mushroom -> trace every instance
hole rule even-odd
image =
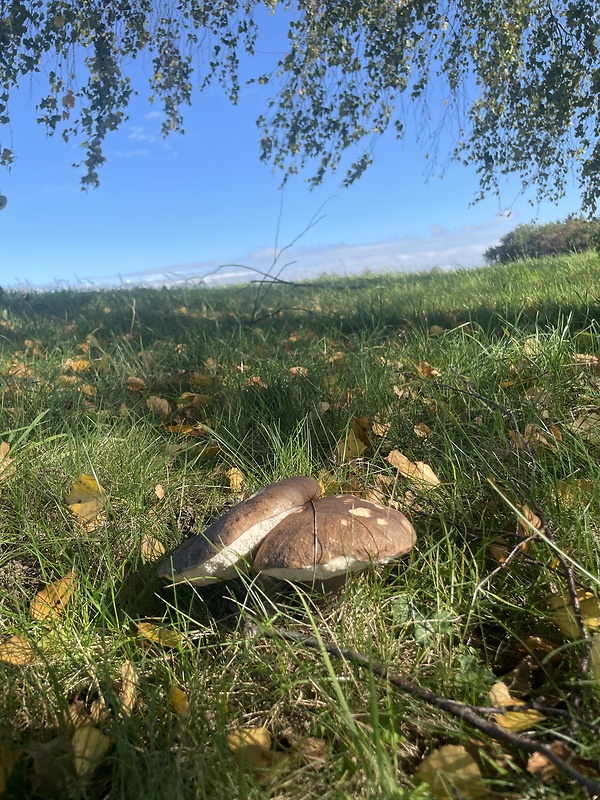
[[[396,510],[346,494],[321,498],[290,515],[276,526],[264,540],[257,551],[253,565],[255,571],[273,578],[294,581],[324,581],[366,568],[371,563],[383,564],[410,551],[417,540],[414,528],[405,516]]]
[[[319,483],[311,478],[298,476],[271,484],[236,505],[207,528],[204,532],[185,541],[174,554],[164,561],[158,571],[159,576],[177,583],[207,584],[236,577],[244,562],[248,560],[267,534],[288,516],[302,509],[310,501],[319,497],[321,490]]]

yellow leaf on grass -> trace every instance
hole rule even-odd
[[[425,782],[433,795],[441,800],[450,800],[458,797],[475,798],[482,798],[488,794],[488,789],[483,781],[480,769],[476,761],[462,745],[445,745],[434,750],[423,760],[414,773],[413,777]]]
[[[66,371],[70,370],[76,373],[87,371],[92,365],[91,361],[85,358],[67,358],[63,365],[63,370]]]
[[[26,640],[21,636],[17,634],[0,644],[0,662],[13,666],[27,666],[38,662],[39,659],[36,653]]]
[[[534,725],[545,719],[544,715],[533,709],[527,709],[523,711],[510,711],[493,715],[495,722],[502,727],[514,733],[529,729]],[[495,707],[526,705],[523,701],[513,698],[504,682],[497,682],[490,689],[489,696],[491,704]]]
[[[353,430],[349,430],[346,436],[338,441],[336,448],[337,457],[341,461],[351,461],[360,457],[367,447],[357,436]]]
[[[264,727],[257,728],[240,728],[227,734],[227,743],[231,752],[243,768],[259,776],[274,765],[283,758],[285,754],[273,751],[273,739],[269,731]]]
[[[85,525],[88,531],[94,530],[96,525],[100,525],[99,515],[103,512],[106,495],[103,489],[92,476],[85,474],[81,474],[74,484],[66,498],[66,502],[77,519],[77,521]]]
[[[523,506],[520,510],[527,521],[534,528],[539,531],[544,531],[544,526],[542,520],[527,506]],[[518,526],[517,531],[520,537],[529,537],[532,533],[531,528],[518,516],[517,521]]]
[[[235,466],[227,471],[227,476],[229,483],[229,487],[231,491],[237,494],[241,494],[243,491],[245,478],[244,475],[240,469]]]
[[[71,741],[73,753],[73,766],[76,774],[81,777],[85,777],[91,775],[99,765],[111,746],[112,742],[111,738],[106,735],[96,728],[90,725],[75,728]]]
[[[77,585],[77,575],[75,571],[71,571],[64,577],[50,584],[36,594],[30,605],[30,611],[31,615],[34,619],[41,620],[56,619],[63,613]]]
[[[160,500],[164,499],[165,495],[165,491],[163,486],[161,484],[157,484],[154,489],[154,491],[158,499]]]
[[[171,411],[169,401],[158,396],[152,395],[146,400],[146,405],[151,412],[165,419],[169,416]]]
[[[197,408],[201,408],[209,405],[214,399],[213,395],[193,393],[191,392],[184,392],[179,398],[177,404],[179,408],[190,406]]]
[[[421,438],[428,438],[431,434],[431,429],[426,423],[422,422],[416,424],[413,429],[416,435]]]
[[[154,643],[166,648],[177,648],[181,643],[181,637],[179,633],[171,628],[160,626],[147,622],[137,623],[137,635],[146,643]]]
[[[171,686],[169,689],[169,702],[172,708],[178,716],[185,718],[189,718],[189,712],[188,699],[186,693],[176,686]]]
[[[129,390],[133,392],[140,392],[146,388],[146,383],[144,379],[137,377],[133,376],[129,376],[126,381],[126,385]]]
[[[567,639],[578,639],[582,637],[571,602],[569,593],[550,597],[549,602],[551,619]],[[578,587],[577,594],[583,623],[589,628],[600,629],[600,599],[591,592]]]
[[[126,660],[121,667],[121,677],[118,686],[118,692],[121,703],[122,712],[127,715],[131,714],[135,707],[136,702],[136,698],[139,682],[139,677],[136,669],[131,661]]]
[[[393,450],[386,458],[389,463],[397,469],[400,474],[422,488],[434,488],[440,485],[440,481],[433,471],[430,466],[422,462],[413,463],[405,456],[397,450]]]
[[[9,457],[10,445],[8,442],[0,442],[0,481],[5,480],[14,470],[13,463],[14,459]]]
[[[166,553],[165,547],[161,541],[149,534],[144,533],[141,540],[140,550],[142,561],[145,563],[154,563]]]
[[[420,361],[416,366],[418,372],[420,376],[426,379],[430,380],[434,378],[439,377],[442,373],[426,361]]]

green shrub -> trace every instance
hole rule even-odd
[[[501,239],[498,245],[488,248],[483,255],[487,263],[506,263],[527,258],[536,258],[580,252],[596,248],[600,240],[600,218],[591,219],[569,216],[565,220],[541,225],[534,223],[520,225]]]

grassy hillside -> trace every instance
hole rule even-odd
[[[540,774],[521,747],[492,738],[497,728],[549,747],[589,781],[598,780],[600,645],[592,636],[599,623],[598,464],[600,453],[600,259],[583,255],[451,273],[368,276],[295,285],[47,293],[4,292],[0,297],[0,691],[0,791],[6,798],[412,798],[436,797],[416,772],[430,753],[448,744],[467,748],[448,752],[470,761],[471,775],[442,796],[581,798],[582,787],[547,764]],[[319,479],[326,493],[349,492],[397,507],[411,519],[419,539],[411,554],[397,562],[350,576],[343,588],[326,596],[307,586],[275,591],[250,576],[210,587],[166,587],[156,575],[157,561],[249,493],[296,473]],[[486,734],[383,677],[319,646],[319,641],[350,649],[436,695],[475,706],[494,729]],[[542,707],[544,711],[493,717],[480,708],[501,703],[489,690],[503,682],[513,699]],[[394,451],[429,466],[440,484],[398,471]],[[316,648],[277,637],[276,630],[317,637]],[[252,734],[263,739],[248,751],[237,745]]]

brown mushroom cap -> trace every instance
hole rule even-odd
[[[404,515],[398,511],[349,495],[337,495],[319,499],[287,517],[275,527],[260,545],[253,563],[254,570],[270,577],[294,581],[325,580],[367,567],[371,562],[385,563],[410,551],[417,540],[414,528]]]
[[[289,515],[301,509],[310,501],[319,497],[321,490],[319,483],[311,478],[298,476],[271,484],[235,506],[211,525],[201,534],[186,540],[175,553],[164,561],[158,571],[159,576],[171,580],[175,583],[185,582],[197,584],[205,584],[236,577],[240,566],[247,560],[269,532]]]

